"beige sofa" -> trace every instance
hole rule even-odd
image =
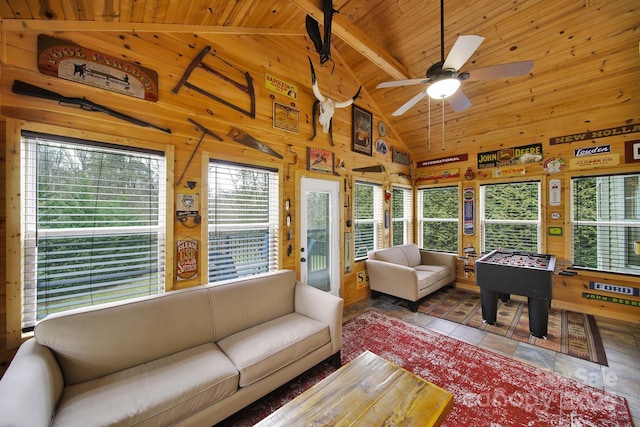
[[[23,343],[0,383],[0,426],[167,426],[211,426],[328,358],[339,367],[340,359],[343,300],[297,281],[293,271],[282,271],[178,291],[128,302],[87,308],[45,318],[35,328],[35,337]]]
[[[390,295],[407,300],[411,311],[416,312],[421,299],[441,288],[448,285],[455,286],[456,264],[457,255],[447,253],[423,250],[415,244],[407,244],[368,252],[368,258],[366,264],[372,298],[376,298],[381,293]]]

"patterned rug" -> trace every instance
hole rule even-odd
[[[582,359],[608,366],[606,355],[594,316],[580,313],[552,308],[549,313],[548,334],[546,339],[533,337],[529,332],[529,321],[527,303],[518,301],[498,302],[497,325],[488,325],[483,322],[482,316],[480,294],[459,289],[452,289],[447,287],[436,292],[425,299],[418,308],[419,312],[423,313],[531,344],[543,348],[548,349]],[[402,305],[407,303],[398,303]]]
[[[454,394],[454,406],[444,422],[445,427],[472,426],[600,426],[633,427],[631,416],[625,399],[541,369],[523,363],[372,310],[344,323],[342,361],[344,365],[367,349]],[[223,422],[218,426],[251,426],[335,370],[328,364],[322,363]]]

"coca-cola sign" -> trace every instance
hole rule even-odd
[[[611,145],[602,145],[600,146],[591,147],[585,148],[579,148],[574,150],[574,156],[577,157],[587,156],[599,154],[607,153],[611,152]]]

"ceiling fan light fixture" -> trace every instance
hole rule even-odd
[[[455,77],[448,77],[439,79],[432,83],[427,89],[427,93],[431,99],[442,99],[447,98],[452,95],[457,91],[460,86],[460,80]]]

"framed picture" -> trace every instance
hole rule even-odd
[[[334,153],[330,151],[318,148],[307,147],[307,167],[309,171],[328,173],[333,174],[334,172]]]
[[[352,123],[352,151],[358,152],[363,154],[372,155],[372,114],[366,110],[359,107],[352,103],[353,118]]]
[[[290,132],[295,133],[300,133],[299,116],[299,110],[280,103],[274,102],[273,105],[273,128],[280,129]]]

